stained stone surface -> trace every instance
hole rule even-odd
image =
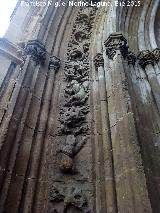
[[[97,8],[90,5],[86,7],[69,7],[66,0],[66,6],[55,7],[53,3],[50,7],[26,7],[18,2],[11,18],[11,24],[4,38],[0,38],[0,182],[0,213],[48,213],[160,213],[160,207],[160,86],[160,49],[159,34],[160,30],[159,19],[160,13],[159,0],[140,0],[140,6],[120,7],[114,7],[114,0],[110,6]]]

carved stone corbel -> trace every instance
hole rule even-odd
[[[117,33],[110,34],[110,35],[106,41],[105,40],[104,44],[106,48],[106,53],[108,56],[108,58],[113,60],[114,56],[115,56],[117,51],[120,51],[123,57],[126,58],[126,57],[128,53],[128,48],[127,41],[121,33],[117,32]]]
[[[150,64],[153,65],[154,65],[155,58],[153,53],[151,51],[147,50],[144,50],[140,52],[138,56],[139,62],[139,64],[144,70],[146,66]]]
[[[48,68],[49,68],[50,71],[51,69],[55,70],[56,73],[59,69],[60,67],[60,59],[59,58],[55,56],[51,56],[50,59]]]
[[[98,68],[99,67],[104,67],[104,63],[103,54],[99,53],[98,52],[94,58],[94,63],[97,70]]]
[[[36,40],[32,40],[28,41],[28,42],[25,48],[25,51],[27,55],[31,55],[33,60],[36,61],[37,64],[43,64],[46,58],[46,51],[44,46],[40,41]]]

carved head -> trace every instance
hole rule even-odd
[[[73,86],[74,85],[79,85],[78,81],[74,80],[72,80],[70,84]]]

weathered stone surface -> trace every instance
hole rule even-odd
[[[130,6],[122,6],[122,2],[118,1],[119,6],[111,5],[95,7],[108,2],[97,1],[89,2],[89,6],[68,6],[68,0],[64,0],[63,5],[57,6],[53,3],[48,6],[23,6],[19,0],[12,16],[11,24],[4,38],[0,40],[0,61],[1,65],[0,78],[0,212],[11,213],[23,212],[44,213],[127,213],[160,213],[160,135],[160,89],[160,61],[159,40],[160,30],[159,19],[160,9],[158,0],[152,0],[140,1],[140,5]],[[45,0],[43,4],[49,2]]]

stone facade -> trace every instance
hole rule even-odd
[[[58,7],[53,3],[46,6],[35,6],[30,2],[29,6],[19,0],[11,18],[11,23],[4,37],[0,39],[0,61],[1,65],[0,78],[0,213],[97,213],[160,213],[160,207],[160,76],[160,26],[159,22],[160,12],[159,0],[142,0],[131,6],[127,6],[129,1],[123,1],[126,6],[119,0],[117,6],[114,1],[107,5],[107,1],[86,1],[89,6],[69,6],[66,0]]]

